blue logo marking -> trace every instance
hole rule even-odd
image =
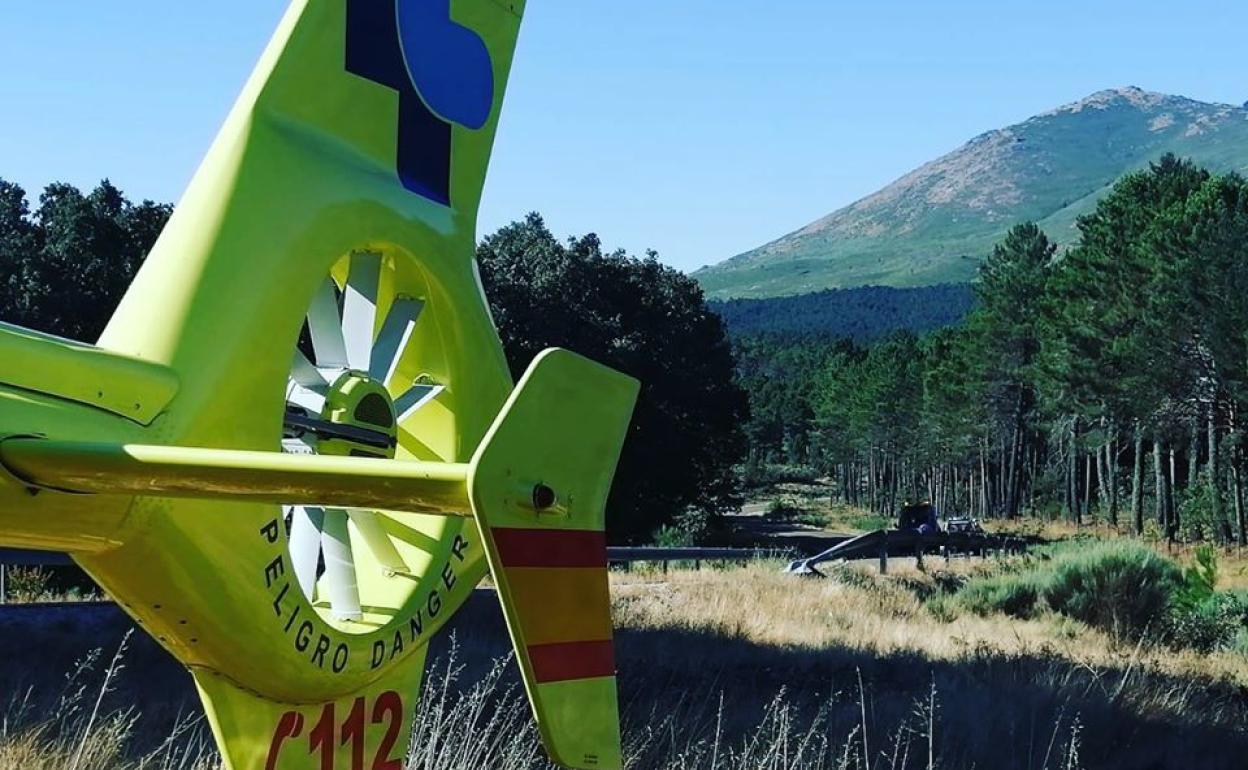
[[[442,205],[450,205],[452,123],[476,130],[487,124],[493,108],[494,92],[493,68],[487,47],[478,34],[449,19],[450,0],[347,0],[346,71],[396,90],[399,96],[396,171],[404,188]]]
[[[397,0],[397,29],[408,73],[414,86],[429,107],[443,119],[475,130],[484,126],[491,114],[494,98],[494,74],[489,52],[482,38],[473,31],[450,20],[450,0]]]

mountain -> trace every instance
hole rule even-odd
[[[768,244],[693,274],[711,297],[767,297],[865,285],[912,286],[972,281],[977,265],[1010,226],[1025,219],[1038,222],[1057,241],[1067,246],[1075,236],[1074,224],[1120,176],[1171,152],[1218,171],[1248,171],[1248,107],[1208,103],[1130,88],[1103,91],[1009,127],[980,135],[955,151],[921,167],[871,195]]]
[[[827,290],[794,296],[753,299],[712,300],[709,305],[723,320],[732,336],[746,336],[755,334],[808,335],[851,338],[860,343],[870,342],[900,329],[921,333],[960,322],[974,306],[975,297],[971,286],[966,284],[942,284],[928,287],[898,288],[873,286]]]

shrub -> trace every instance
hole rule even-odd
[[[1196,550],[1194,564],[1183,570],[1183,580],[1174,598],[1174,602],[1177,608],[1183,610],[1192,610],[1214,597],[1218,578],[1218,567],[1216,551],[1211,547],[1203,546]]]
[[[671,548],[706,545],[715,538],[717,521],[715,517],[699,509],[689,509],[675,517],[674,522],[659,527],[652,535],[653,545]]]
[[[863,514],[861,515],[852,516],[846,520],[851,528],[857,531],[871,532],[882,529],[891,529],[895,523],[894,519],[882,515],[874,514]]]
[[[939,593],[926,600],[925,606],[935,619],[943,623],[949,623],[956,619],[959,615],[960,606],[957,601],[956,597],[945,594]]]
[[[1180,501],[1180,537],[1186,542],[1198,542],[1211,540],[1216,537],[1219,525],[1214,516],[1215,504],[1214,494],[1207,480],[1207,476],[1202,474],[1200,481],[1182,493]]]
[[[770,502],[764,515],[768,519],[787,521],[797,517],[802,513],[802,509],[785,498],[777,497]]]
[[[997,611],[1021,619],[1033,618],[1040,610],[1040,604],[1045,591],[1045,583],[1039,573],[1005,574],[972,580],[957,594],[957,604],[970,611],[983,616]]]
[[[1176,606],[1167,619],[1164,635],[1167,642],[1174,647],[1191,649],[1202,652],[1210,652],[1234,647],[1248,617],[1248,596],[1237,593],[1224,592],[1212,595],[1194,606]]]
[[[697,545],[691,533],[673,525],[663,525],[652,534],[653,545],[666,548],[691,547]]]
[[[820,475],[818,471],[812,467],[801,465],[789,465],[754,462],[741,465],[740,472],[742,482],[747,486],[754,488],[772,486],[783,483],[815,483]]]
[[[1045,594],[1049,604],[1055,610],[1122,638],[1138,637],[1154,622],[1163,619],[1183,581],[1182,573],[1176,565],[1144,547],[1132,544],[1108,543],[1065,555],[1058,560]]]
[[[34,603],[42,600],[50,594],[51,583],[53,575],[50,571],[37,567],[14,567],[7,572],[7,591],[11,600],[16,603]]]

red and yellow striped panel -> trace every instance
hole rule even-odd
[[[605,533],[598,531],[498,528],[491,531],[506,577],[535,678],[538,684],[615,676],[607,571]]]

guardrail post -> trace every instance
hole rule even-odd
[[[879,571],[881,575],[887,574],[888,562],[888,533],[885,529],[882,536],[881,541],[879,561]]]

